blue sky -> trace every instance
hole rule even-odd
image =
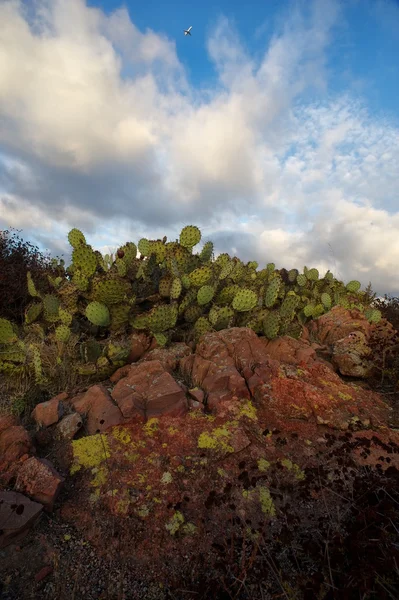
[[[80,227],[93,247],[105,252],[141,237],[175,239],[185,224],[198,224],[205,240],[213,240],[216,254],[226,251],[245,260],[257,260],[261,267],[272,260],[278,268],[318,267],[322,274],[328,269],[345,281],[358,278],[364,287],[371,281],[376,293],[399,296],[399,102],[399,1],[393,0],[284,0],[204,2],[119,2],[115,0],[2,0],[0,8],[0,227],[21,229],[21,236],[54,255],[71,256],[66,234],[73,227]],[[192,37],[185,37],[182,30],[192,24]]]

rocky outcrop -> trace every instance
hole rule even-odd
[[[213,492],[224,497],[243,514],[259,520],[259,507],[253,498],[261,498],[261,517],[272,516],[283,508],[278,499],[270,500],[269,484],[276,485],[275,472],[282,472],[290,486],[313,476],[324,459],[333,470],[339,464],[329,447],[333,438],[354,466],[383,464],[387,471],[398,468],[398,433],[389,427],[391,408],[380,395],[359,385],[373,373],[372,354],[368,343],[374,329],[361,313],[337,307],[302,329],[304,334],[298,340],[285,336],[271,341],[258,336],[249,328],[234,328],[204,334],[194,351],[184,343],[172,344],[170,348],[157,348],[144,334],[132,335],[131,363],[119,368],[107,382],[97,384],[78,394],[62,394],[36,407],[32,415],[41,432],[50,431],[69,448],[71,477],[77,476],[88,483],[86,500],[92,504],[100,498],[112,513],[146,519],[150,515],[148,538],[155,541],[160,527],[192,533],[202,518],[206,522],[205,506],[214,506],[208,496]],[[6,485],[15,479],[15,488],[52,511],[64,481],[50,463],[36,457],[29,435],[12,416],[0,418],[0,458],[3,481]],[[63,509],[65,515],[80,514],[80,497],[68,499]],[[181,506],[185,516],[183,522],[173,524],[173,506]],[[216,517],[223,518],[222,508],[214,513],[215,536],[218,529]],[[357,377],[357,382],[344,382],[342,375]],[[247,470],[241,466],[245,461],[252,466]],[[92,517],[87,513],[82,519],[86,522]],[[226,485],[231,492],[221,493]]]

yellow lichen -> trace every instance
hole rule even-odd
[[[299,466],[288,459],[281,459],[280,461],[282,465],[286,467],[289,470],[293,470],[295,475],[296,479],[301,480],[305,479],[305,473],[301,470]]]
[[[229,439],[232,433],[224,427],[219,427],[210,432],[202,432],[198,439],[198,448],[204,448],[218,450],[218,449],[227,452],[234,452],[234,448],[228,444],[223,438]]]
[[[257,464],[260,471],[266,471],[270,466],[270,462],[265,459],[261,458],[262,459],[259,459]]]
[[[170,520],[165,526],[165,527],[169,532],[171,535],[175,535],[185,520],[184,517],[180,511],[176,511],[172,518]]]
[[[256,408],[255,408],[250,400],[246,400],[239,408],[239,414],[243,416],[247,416],[249,419],[253,420],[257,420],[257,413]]]
[[[259,497],[261,505],[262,512],[271,516],[274,516],[276,513],[275,507],[268,488],[260,485],[259,490]]]
[[[171,425],[168,429],[168,431],[170,435],[174,435],[180,431],[176,428],[172,426]]]
[[[342,392],[338,392],[338,395],[341,399],[346,400],[352,400],[353,398],[350,394],[346,394]]]
[[[76,440],[72,440],[73,462],[70,472],[71,476],[82,468],[92,468],[97,467],[104,461],[111,456],[110,450],[107,438],[104,434],[95,434],[97,435],[87,436]]]
[[[300,376],[304,375],[305,373],[305,371],[299,368],[297,368],[297,375]]]
[[[152,418],[147,421],[147,422],[143,427],[143,432],[144,430],[145,434],[149,436],[153,436],[156,431],[158,430],[159,419],[157,418]]]
[[[119,426],[112,428],[112,434],[114,438],[123,444],[127,444],[131,442],[131,436],[127,429],[123,427]]]

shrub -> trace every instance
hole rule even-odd
[[[21,238],[14,233],[10,235],[10,230],[0,230],[0,317],[8,319],[20,325],[24,322],[24,310],[32,300],[27,288],[27,272],[31,271],[33,279],[43,291],[51,289],[46,274],[56,275],[57,269],[51,262],[50,257],[42,254],[38,249],[28,242],[24,242]]]

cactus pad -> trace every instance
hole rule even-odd
[[[88,304],[85,310],[85,314],[89,321],[95,325],[100,326],[108,326],[110,323],[110,315],[108,307],[104,304],[97,301],[95,301]]]

